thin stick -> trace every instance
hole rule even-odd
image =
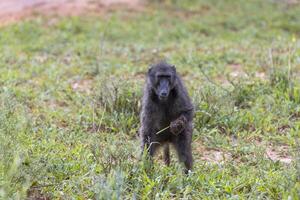
[[[212,84],[220,88],[230,94],[231,92],[227,89],[216,83],[212,80],[210,78],[203,70],[200,64],[199,66],[200,72],[202,73],[207,80],[208,81]]]
[[[156,134],[159,134],[164,131],[168,129],[169,128],[171,127],[169,126],[166,127],[157,132]]]
[[[102,116],[101,116],[99,125],[98,126],[97,131],[98,133],[101,127],[104,116],[106,108],[106,103],[105,103],[103,113],[102,111]]]

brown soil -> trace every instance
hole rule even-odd
[[[266,150],[266,157],[267,157],[273,161],[275,162],[278,161],[286,164],[290,164],[293,160],[293,159],[289,154],[289,147],[285,145],[275,147],[270,145]]]
[[[92,88],[93,79],[80,79],[82,80],[77,80],[73,82],[72,82],[71,86],[74,91],[82,92],[87,94],[91,94]]]
[[[216,149],[208,148],[203,145],[201,141],[197,140],[197,141],[193,142],[193,151],[196,159],[198,159],[214,164],[220,164],[220,163],[232,161],[233,159],[238,160],[240,159],[232,156],[229,152],[224,151],[220,149]],[[294,160],[294,159],[291,154],[289,147],[286,145],[280,145],[274,146],[270,144],[268,144],[268,145],[265,152],[265,157],[275,162],[280,162],[286,164],[291,164]],[[264,145],[260,143],[262,142],[258,142],[255,144],[260,145]]]
[[[207,148],[203,145],[201,141],[197,140],[198,141],[193,142],[193,147],[194,145],[193,151],[195,155],[195,158],[198,159],[208,162],[208,163],[217,164],[225,162],[232,160],[232,156],[229,152],[225,152],[225,151],[219,149]]]
[[[120,9],[122,8],[133,9],[137,9],[137,10],[141,8],[141,4],[140,0],[0,0],[0,25],[4,25],[24,19],[29,17],[43,15],[70,16],[94,13],[95,14],[99,14],[112,8],[116,8]]]

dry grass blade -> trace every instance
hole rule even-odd
[[[171,127],[169,126],[166,127],[155,133],[158,134],[159,134],[164,131],[168,129],[169,128]]]

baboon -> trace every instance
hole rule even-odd
[[[170,155],[169,144],[172,144],[175,148],[180,162],[183,162],[185,166],[185,173],[191,170],[193,161],[192,157],[191,146],[193,125],[192,124],[194,109],[185,87],[174,66],[163,61],[150,66],[147,75],[142,102],[142,108],[140,118],[141,123],[140,132],[142,151],[146,150],[152,159],[158,147],[163,146],[163,154],[165,165],[170,165]]]

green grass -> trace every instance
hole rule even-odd
[[[300,55],[300,6],[256,0],[216,1],[174,1],[148,4],[143,11],[114,11],[102,17],[95,16],[56,18],[50,23],[48,18],[37,18],[0,28],[0,199],[24,199],[28,197],[41,196],[53,199],[298,199],[300,195]],[[163,58],[176,65],[187,86],[196,108],[194,123],[193,154],[195,159],[193,172],[188,176],[182,175],[182,167],[173,153],[171,167],[163,166],[159,155],[151,169],[148,162],[141,160],[138,136],[140,101],[147,65]],[[282,158],[293,159],[290,164],[270,159],[266,152],[271,149]],[[217,152],[223,154],[224,159],[217,159],[212,156]],[[213,160],[208,161],[205,155]]]

